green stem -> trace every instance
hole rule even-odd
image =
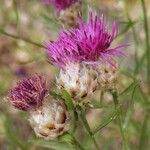
[[[120,106],[119,105],[118,96],[117,91],[113,91],[112,93],[113,99],[115,105],[115,109],[119,109],[118,112],[118,122],[120,130],[121,136],[122,136],[123,144],[123,148],[124,150],[128,150],[129,149],[127,143],[125,135],[123,128],[122,121],[122,116],[121,111],[122,111]]]
[[[44,46],[29,39],[25,37],[20,37],[22,36],[15,35],[8,33],[5,31],[1,29],[0,28],[0,33],[4,35],[8,36],[12,38],[22,40],[28,43],[32,44],[41,48],[45,48],[45,46]]]
[[[87,120],[85,116],[85,114],[81,107],[80,108],[80,112],[81,112],[80,116],[83,123],[90,137],[94,144],[96,149],[99,150],[98,144],[96,142],[94,135],[91,130]]]
[[[149,118],[149,112],[146,112],[143,123],[141,133],[139,146],[139,150],[144,150],[146,146],[146,142],[147,138],[146,139],[147,135],[147,131]]]
[[[15,0],[13,0],[13,5],[16,17],[16,24],[18,28],[19,20],[19,14],[17,5],[17,1]]]
[[[73,135],[73,134],[70,133],[70,135],[73,139],[74,140],[74,144],[81,150],[85,150],[85,149],[76,139]]]
[[[149,95],[150,93],[150,51],[149,36],[149,29],[148,25],[149,27],[148,23],[147,12],[145,4],[145,1],[143,0],[141,0],[142,9],[143,11],[144,23],[145,37],[146,48],[147,56],[147,77],[148,89]]]
[[[111,122],[113,121],[118,114],[118,109],[116,110],[115,111],[112,115],[107,118],[109,119],[107,119],[96,128],[93,132],[94,135],[98,132],[105,127]]]

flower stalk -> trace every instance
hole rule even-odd
[[[119,105],[121,104],[119,104],[117,91],[113,91],[111,92],[112,94],[115,107],[116,110],[119,109],[118,112],[118,124],[120,129],[121,137],[122,135],[123,145],[123,150],[129,150],[127,142],[124,131],[122,121],[122,116],[121,111],[122,111],[120,106]]]
[[[150,93],[150,49],[149,36],[149,32],[148,21],[147,12],[145,4],[145,1],[143,0],[141,0],[141,3],[143,11],[144,23],[145,37],[146,48],[147,58],[147,76],[148,90],[149,95]]]
[[[81,112],[80,116],[84,126],[86,129],[89,135],[95,146],[96,150],[99,150],[99,147],[94,136],[93,132],[91,130],[87,120],[85,114],[84,110],[80,107],[79,106],[80,114]]]

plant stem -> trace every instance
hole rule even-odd
[[[73,138],[74,142],[75,145],[81,150],[85,150],[85,148],[83,148],[83,147],[76,139],[73,134],[69,133],[69,135]]]
[[[122,120],[121,107],[119,107],[119,104],[117,91],[113,91],[112,93],[113,99],[115,105],[115,109],[119,109],[118,112],[118,122],[120,130],[121,136],[122,136],[123,144],[123,148],[124,150],[128,150],[129,149],[127,143],[124,131],[123,129]]]
[[[19,19],[19,14],[17,5],[17,1],[15,0],[13,0],[13,5],[16,17],[16,23],[18,29]]]
[[[35,42],[25,37],[20,37],[22,36],[15,35],[8,33],[0,28],[0,33],[4,35],[8,36],[12,38],[22,40],[28,43],[32,44],[41,48],[45,48],[46,47],[41,44]]]
[[[80,108],[80,112],[81,112],[80,116],[83,123],[90,137],[94,144],[96,149],[99,150],[98,144],[96,142],[94,135],[91,130],[87,120],[85,116],[85,114],[81,107]]]
[[[107,121],[105,121],[98,126],[93,132],[94,135],[98,132],[105,127],[111,122],[113,121],[118,114],[118,109],[116,110],[115,111],[112,115],[108,117],[109,118],[105,120]]]
[[[144,150],[146,146],[146,144],[145,146],[146,142],[147,138],[146,139],[147,135],[147,131],[149,118],[150,116],[149,117],[149,112],[146,112],[143,123],[141,133],[139,146],[139,150]]]
[[[143,11],[144,23],[145,37],[146,48],[147,56],[147,77],[148,89],[149,95],[150,93],[150,51],[149,36],[149,30],[148,23],[147,12],[145,4],[145,1],[143,0],[141,0],[142,9]]]

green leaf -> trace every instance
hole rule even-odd
[[[37,140],[31,140],[30,142],[35,145],[45,148],[50,148],[56,150],[74,150],[73,146],[70,145],[64,142],[55,141],[49,140],[51,141]]]
[[[135,88],[135,86],[139,85],[139,81],[137,80],[135,80],[135,81],[131,83],[128,87],[121,92],[118,96],[121,96],[128,93],[128,92],[133,91],[131,90]]]
[[[65,142],[72,145],[74,144],[74,138],[68,133],[64,133],[63,135],[59,136],[59,141],[61,142]]]
[[[134,72],[135,74],[139,74],[138,73],[143,64],[146,59],[147,53],[145,52],[140,59],[136,65]]]
[[[93,134],[95,134],[105,127],[111,122],[114,120],[118,113],[118,112],[117,108],[108,118],[101,123],[100,124],[100,125],[95,128],[93,132]]]
[[[132,25],[133,27],[136,23],[136,21],[129,20],[126,22],[121,22],[125,24],[125,26],[119,35],[120,36],[124,34],[130,30],[131,27],[132,29]]]
[[[66,107],[67,105],[68,110],[74,110],[74,105],[72,101],[72,99],[68,92],[64,90],[62,90],[62,97],[65,101]]]
[[[82,18],[83,16],[84,21],[87,21],[88,15],[88,3],[84,2],[83,3],[83,13]]]
[[[139,84],[134,84],[134,87],[132,92],[131,101],[130,99],[128,110],[127,110],[125,119],[123,125],[123,129],[126,129],[128,125],[131,118],[134,104],[134,96],[136,89],[136,88],[138,85]]]
[[[55,18],[51,18],[45,14],[41,14],[41,16],[46,22],[47,23],[52,25],[52,27],[56,28],[54,29],[59,29],[61,26]]]

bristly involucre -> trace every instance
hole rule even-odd
[[[53,5],[58,11],[63,10],[69,7],[77,1],[78,0],[42,0],[43,2],[44,3],[48,5]]]
[[[114,48],[109,48],[113,40],[116,38],[118,31],[116,23],[113,23],[111,32],[108,32],[107,26],[105,22],[103,17],[99,18],[96,14],[90,10],[89,13],[89,17],[87,22],[84,22],[82,18],[79,18],[79,24],[78,28],[73,28],[68,31],[62,31],[59,35],[59,37],[57,41],[51,43],[49,42],[46,43],[47,49],[51,62],[57,65],[62,68],[64,68],[66,64],[70,63],[71,62],[75,63],[78,62],[78,63],[83,62],[93,64],[99,64],[100,60],[106,61],[111,63],[111,57],[123,55],[123,53],[120,48],[126,47],[124,45],[118,46]]]
[[[65,131],[69,130],[70,124],[70,119],[69,114],[65,106],[62,101],[51,99],[50,101],[48,100],[44,101],[43,105],[37,110],[39,111],[31,111],[30,114],[29,120],[32,128],[33,128],[37,136],[45,139],[46,140],[53,139],[64,133]]]
[[[41,106],[44,99],[47,94],[48,91],[46,87],[46,79],[44,75],[35,74],[29,78],[24,79],[17,83],[17,85],[11,90],[10,91],[9,96],[9,100],[10,102],[15,108],[26,111],[34,110],[40,107]]]

